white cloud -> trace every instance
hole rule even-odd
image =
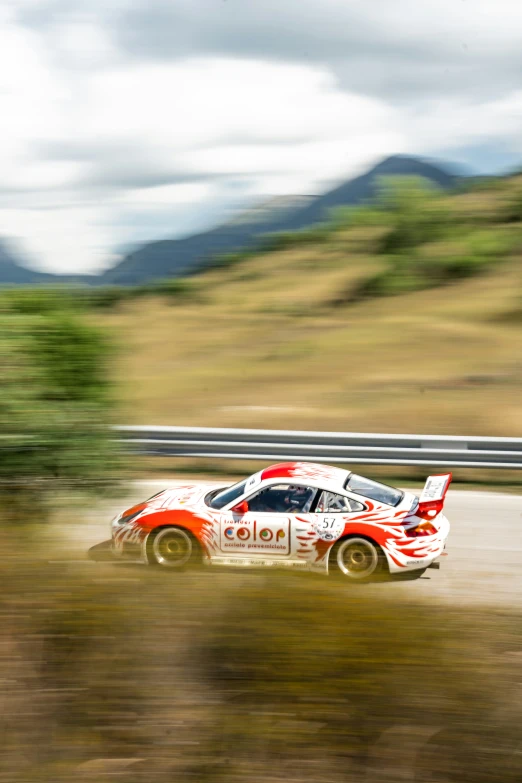
[[[410,126],[414,133],[416,147],[421,150],[458,144],[463,145],[488,140],[508,141],[514,152],[522,154],[522,88],[498,98],[477,103],[465,98],[446,100],[440,99],[430,102],[423,111],[410,111]]]
[[[169,185],[138,189],[132,191],[126,194],[122,198],[122,203],[137,206],[144,209],[154,209],[165,206],[190,203],[195,205],[208,197],[210,189],[209,185],[205,183],[186,183],[188,184]]]
[[[118,67],[78,79],[76,95],[70,95],[64,111],[63,96],[68,81],[38,62],[48,83],[50,101],[46,108],[47,131],[42,134],[30,113],[20,113],[12,137],[12,149],[18,144],[18,154],[9,181],[18,210],[0,209],[0,232],[20,236],[35,257],[40,256],[46,267],[65,272],[99,268],[111,246],[110,217],[114,220],[114,243],[124,243],[120,228],[127,226],[125,211],[146,223],[148,215],[168,204],[196,205],[208,200],[211,185],[202,178],[245,179],[243,193],[246,199],[264,191],[268,181],[277,181],[281,193],[287,188],[308,190],[320,179],[341,176],[368,159],[395,151],[401,144],[401,136],[393,127],[393,112],[378,101],[341,92],[330,73],[319,67],[202,59],[179,63]],[[53,158],[37,159],[43,141],[52,142]],[[38,90],[27,77],[25,100],[32,104]],[[138,235],[154,238],[155,220],[149,230],[141,229]],[[183,225],[172,222],[170,234],[185,233]],[[141,183],[148,178],[159,186],[142,188]],[[214,185],[213,194],[217,200],[224,194]],[[98,207],[92,204],[98,192],[103,194]],[[11,205],[13,197],[10,193],[0,203]],[[171,172],[172,184],[162,182]],[[379,129],[388,124],[387,133]],[[20,205],[25,200],[27,212]]]
[[[399,0],[288,0],[284,1],[160,0],[77,3],[73,0],[15,0],[0,13],[0,109],[2,140],[0,147],[0,233],[19,237],[35,261],[52,270],[72,272],[102,268],[114,247],[134,241],[183,234],[260,195],[316,191],[331,181],[350,176],[382,156],[398,152],[427,154],[487,142],[522,156],[522,93],[518,84],[521,53],[522,4],[505,0]]]
[[[108,210],[95,205],[90,206],[83,204],[80,206],[62,207],[58,209],[0,209],[0,234],[17,238],[27,255],[27,259],[34,268],[42,268],[46,271],[56,271],[69,274],[97,271],[104,268],[113,242],[113,234],[106,218]]]
[[[0,109],[2,140],[0,147],[0,164],[2,172],[2,182],[3,186],[16,181],[18,168],[31,161],[30,143],[36,138],[44,139],[60,133],[65,95],[61,84],[51,76],[45,54],[36,34],[19,28],[12,24],[0,21]]]
[[[102,67],[113,61],[117,60],[117,53],[107,29],[99,26],[88,18],[84,20],[58,21],[52,25],[48,33],[47,39],[51,45],[54,57],[58,59],[62,58],[71,67],[76,67],[80,69],[89,69]]]
[[[86,142],[93,138],[119,141],[126,149],[138,144],[167,168],[172,167],[201,174],[248,174],[277,170],[281,172],[300,170],[309,158],[316,173],[330,144],[335,155],[341,139],[345,146],[365,147],[370,155],[374,135],[383,135],[381,128],[386,124],[388,138],[387,151],[392,150],[399,140],[393,110],[376,100],[341,92],[330,74],[322,68],[230,60],[198,60],[168,65],[148,65],[119,70],[95,77],[89,85],[89,97],[81,119],[82,135]]]

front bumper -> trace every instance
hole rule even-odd
[[[89,548],[87,552],[89,559],[99,562],[109,561],[113,561],[115,558],[112,539],[111,539],[93,546]]]

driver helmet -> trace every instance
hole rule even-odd
[[[305,487],[301,485],[291,485],[289,488],[289,492],[293,495],[302,496],[306,495],[308,492],[308,488]]]
[[[293,504],[300,505],[304,506],[305,502],[307,501],[310,494],[310,489],[304,486],[300,485],[291,485],[288,492],[287,501]]]

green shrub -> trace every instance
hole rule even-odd
[[[415,247],[408,252],[389,254],[386,258],[386,268],[362,281],[348,296],[339,299],[339,303],[347,301],[356,301],[365,298],[394,295],[433,287],[482,273],[493,264],[499,263],[507,257],[518,240],[518,234],[502,229],[482,229],[472,231],[460,236],[458,241],[450,245],[450,251],[444,250],[437,251],[436,244],[429,254],[427,248]]]
[[[460,181],[464,183],[464,187],[469,186],[465,189],[469,192],[496,192],[504,190],[506,186],[506,177],[485,176],[481,177],[473,177]]]
[[[522,220],[522,188],[519,188],[507,198],[503,209],[502,216],[503,220],[508,223],[520,223]]]
[[[133,288],[125,286],[101,286],[84,290],[83,295],[89,306],[102,309],[103,308],[109,309],[122,302],[132,298]]]
[[[122,302],[130,301],[152,295],[165,296],[172,299],[185,299],[195,296],[197,292],[197,286],[193,278],[181,277],[174,277],[155,280],[138,285],[130,286],[107,286],[84,289],[77,295],[79,299],[84,301],[87,306],[97,308],[104,308],[109,309]]]
[[[85,490],[97,492],[110,486],[119,473],[118,452],[109,429],[112,394],[108,371],[112,353],[105,336],[83,321],[65,299],[60,305],[56,298],[45,299],[42,293],[41,301],[33,298],[27,310],[28,299],[23,299],[23,313],[17,306],[0,308],[0,462],[0,498],[3,516],[27,521],[46,519],[48,508],[58,501],[60,491]]]
[[[446,206],[437,198],[438,192],[431,184],[419,177],[391,177],[382,179],[379,190],[379,203],[390,219],[390,228],[381,241],[380,252],[385,254],[405,252],[428,242],[434,241],[442,236],[450,223],[450,214]]]
[[[384,210],[372,205],[362,205],[354,207],[337,207],[330,211],[330,225],[335,230],[364,227],[374,227],[388,224],[390,219],[388,213]]]
[[[293,231],[275,233],[264,235],[260,241],[259,252],[273,252],[303,245],[323,243],[329,239],[334,228],[330,223],[318,223],[309,227]]]
[[[426,281],[417,261],[414,257],[398,256],[390,256],[387,260],[388,267],[360,283],[352,292],[350,299],[356,301],[360,299],[395,295],[421,289],[426,286]]]
[[[174,299],[191,297],[195,291],[196,287],[193,279],[185,277],[174,277],[155,280],[131,288],[127,296],[133,299],[151,295],[156,295],[169,297]]]
[[[262,238],[261,245],[263,252],[275,252],[279,250],[283,250],[295,244],[295,232],[278,232],[266,235]]]
[[[0,307],[2,302],[15,312],[29,315],[50,313],[63,310],[67,308],[74,309],[79,300],[84,299],[84,289],[67,286],[38,285],[40,286],[19,286],[2,290],[1,294]]]
[[[256,251],[250,250],[245,250],[228,253],[219,254],[211,258],[200,271],[203,272],[207,269],[214,268],[223,269],[238,265],[256,255]]]

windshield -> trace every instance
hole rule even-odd
[[[367,498],[382,502],[388,505],[395,506],[399,504],[403,497],[403,493],[399,490],[355,474],[351,474],[346,484],[346,488],[354,492]]]
[[[209,502],[210,507],[217,509],[221,509],[244,494],[246,484],[246,480],[244,480],[220,492],[214,497]]]

